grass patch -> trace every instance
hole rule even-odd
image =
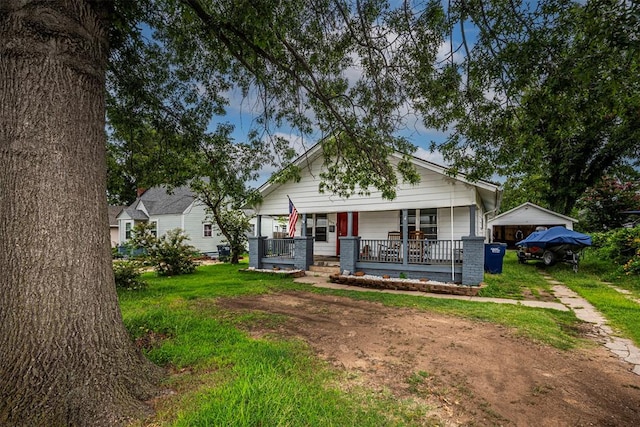
[[[411,400],[398,402],[393,396],[365,389],[342,390],[342,373],[321,362],[303,342],[270,337],[254,339],[244,330],[256,324],[278,325],[285,317],[263,313],[234,313],[218,308],[216,298],[261,294],[289,290],[298,290],[346,296],[355,299],[373,301],[396,307],[410,307],[501,324],[513,328],[519,335],[564,349],[574,347],[579,341],[572,332],[578,321],[572,313],[510,305],[488,304],[371,292],[353,292],[314,288],[293,282],[292,278],[237,271],[245,266],[222,265],[200,266],[194,274],[174,277],[159,277],[152,273],[145,274],[143,278],[149,285],[146,289],[133,292],[123,290],[119,294],[123,319],[132,336],[152,361],[168,368],[172,373],[166,385],[178,393],[158,401],[154,425],[168,426],[325,425],[356,425],[367,426],[396,425],[436,425],[427,415],[430,409]],[[417,388],[429,379],[429,373],[419,372],[409,380]]]
[[[609,266],[604,265],[602,261],[587,257],[581,262],[579,273],[574,273],[568,265],[559,264],[547,269],[548,273],[557,280],[563,283],[590,303],[605,316],[611,326],[615,328],[625,337],[632,339],[636,345],[640,345],[640,305],[614,289],[603,281],[611,279],[615,272],[615,267],[608,262]],[[638,278],[628,276],[612,281],[614,286],[632,291],[636,298],[638,298]]]
[[[519,264],[516,251],[512,250],[507,250],[503,262],[503,274],[485,274],[484,282],[488,285],[479,292],[479,296],[488,297],[518,299],[524,299],[524,294],[527,293],[536,297],[540,297],[541,293],[549,294],[551,286],[544,280],[540,276],[537,267],[534,262],[525,265]]]
[[[178,392],[175,396],[161,400],[158,404],[154,425],[189,426],[309,425],[423,425],[429,408],[365,390],[347,392],[340,389],[339,373],[320,361],[304,343],[295,340],[253,339],[241,328],[258,323],[277,324],[285,319],[281,316],[259,313],[237,314],[218,309],[214,298],[238,296],[299,288],[290,278],[269,276],[257,273],[238,273],[238,266],[216,265],[200,267],[194,275],[160,278],[151,273],[144,276],[150,285],[145,291],[120,293],[122,313],[126,325],[136,342],[149,341],[148,337],[155,337],[151,345],[143,347],[146,354],[153,362],[166,367],[174,374],[169,377],[167,386]]]

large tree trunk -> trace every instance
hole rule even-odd
[[[118,425],[146,410],[143,401],[155,392],[160,370],[145,360],[132,344],[121,319],[111,265],[106,204],[104,75],[108,54],[106,23],[108,15],[103,2],[1,0],[0,5],[0,426]]]

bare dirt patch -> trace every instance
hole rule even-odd
[[[278,326],[252,325],[251,333],[256,335],[271,334],[299,338],[309,343],[319,356],[341,369],[354,373],[343,386],[346,390],[355,385],[363,385],[374,390],[387,390],[399,399],[412,398],[433,408],[433,415],[446,425],[626,426],[640,424],[640,377],[629,372],[629,367],[601,347],[563,351],[514,336],[507,327],[412,309],[386,307],[381,304],[353,300],[348,298],[299,292],[291,292],[220,300],[219,306],[235,311],[255,310],[287,316],[289,320]]]

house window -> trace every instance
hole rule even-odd
[[[419,223],[420,231],[422,231],[427,239],[436,240],[437,238],[437,209],[419,209]]]
[[[314,219],[313,215],[307,215],[306,228],[306,236],[311,237],[313,236],[313,223]]]
[[[424,234],[425,238],[433,240],[437,239],[437,209],[410,209],[408,212],[408,230],[411,231],[419,230]],[[400,211],[399,230],[402,230],[402,211]]]
[[[151,225],[150,229],[150,233],[155,237],[157,237],[158,231],[157,233],[158,228],[158,224],[157,221],[150,221],[150,225]]]
[[[315,241],[320,242],[327,242],[327,233],[328,223],[327,214],[315,214]]]
[[[203,226],[203,236],[206,237],[212,237],[213,226],[209,223],[205,223]]]
[[[131,238],[132,224],[131,222],[126,222],[125,225],[125,240],[129,240]]]

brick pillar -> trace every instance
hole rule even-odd
[[[341,274],[347,271],[352,275],[356,270],[356,264],[359,254],[360,240],[360,236],[344,236],[340,237],[340,266]]]
[[[304,237],[294,237],[295,252],[294,261],[294,268],[306,271],[313,263],[313,237],[308,236]]]
[[[484,237],[478,236],[462,236],[463,246],[462,285],[477,286],[484,280]]]
[[[262,269],[262,264],[261,259],[264,253],[264,250],[266,243],[267,236],[253,236],[248,238],[249,244],[249,266],[258,269]]]

